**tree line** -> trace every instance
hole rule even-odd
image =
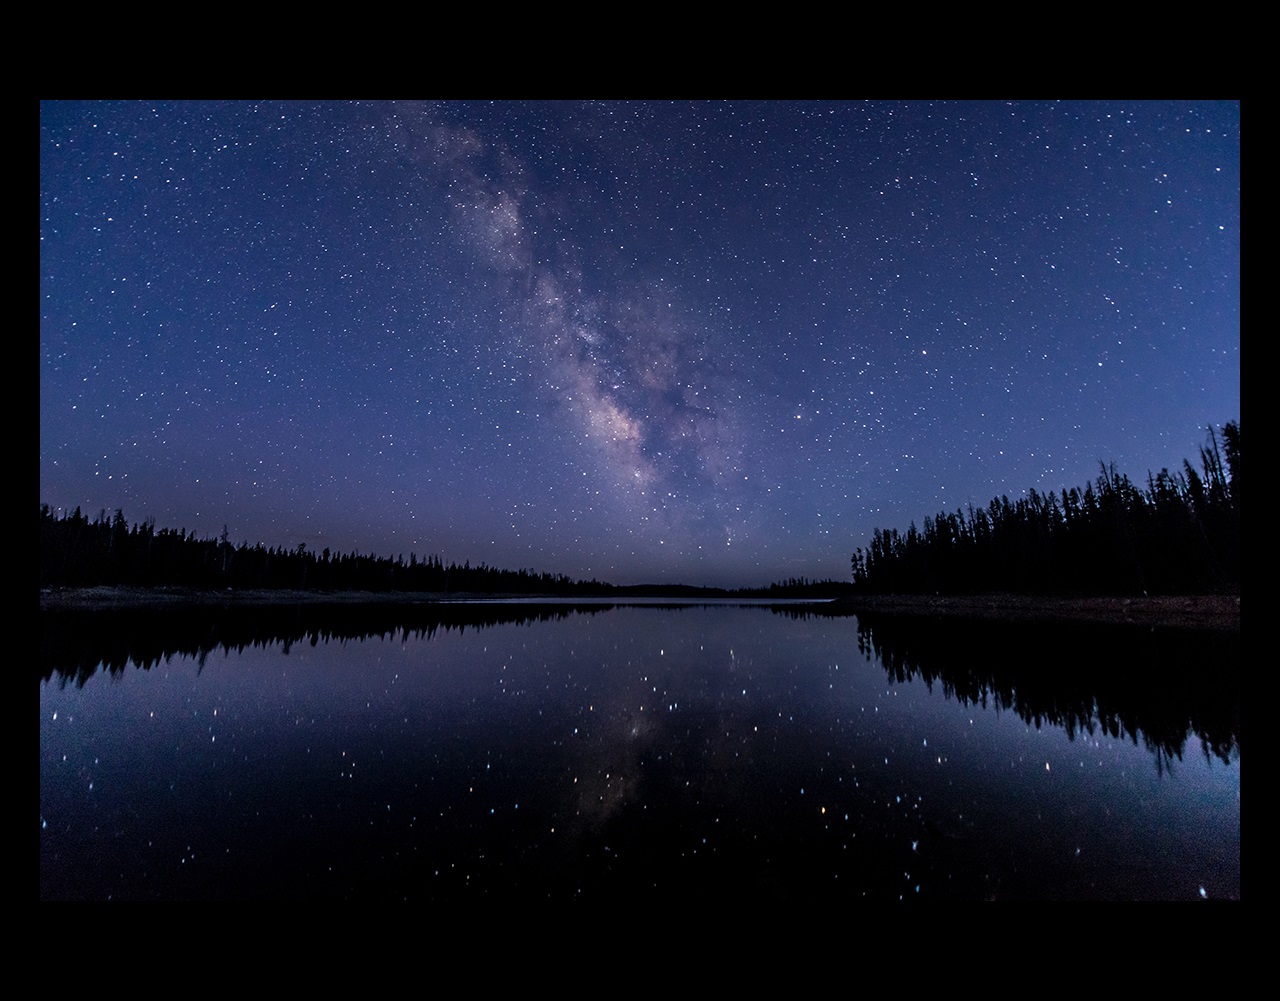
[[[1095,482],[1043,496],[1034,489],[1014,503],[1005,495],[983,507],[942,513],[924,520],[923,531],[912,522],[906,532],[876,529],[866,550],[860,547],[851,556],[854,587],[857,593],[952,594],[995,592],[1116,595],[1159,594],[1238,593],[1240,586],[1240,422],[1232,420],[1217,433],[1211,425],[1200,451],[1200,469],[1185,459],[1180,472],[1148,473],[1145,490],[1105,462]]]
[[[334,554],[327,548],[317,554],[302,543],[293,549],[230,543],[225,527],[219,539],[200,538],[184,529],[155,529],[154,518],[129,526],[121,509],[109,517],[104,509],[92,520],[77,509],[59,518],[46,503],[40,503],[39,572],[41,587],[91,587],[95,586],[174,587],[205,590],[242,589],[356,590],[378,592],[411,591],[458,593],[462,592],[561,595],[598,594],[609,585],[524,569],[516,571],[454,563],[445,565],[438,556],[385,558],[353,552]]]
[[[564,596],[723,598],[833,598],[850,592],[850,582],[794,577],[762,587],[732,589],[666,584],[621,586],[525,569],[513,571],[469,563],[445,565],[437,555],[388,558],[356,553],[334,554],[327,548],[318,554],[300,542],[294,549],[230,543],[225,527],[219,539],[202,538],[183,529],[156,528],[153,518],[130,525],[119,508],[110,516],[104,508],[92,519],[77,509],[59,517],[47,503],[40,503],[39,576],[41,588],[81,588],[103,586],[205,590],[273,590],[459,593]]]

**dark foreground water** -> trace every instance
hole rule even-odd
[[[40,688],[40,895],[42,899],[386,899],[448,903],[519,901],[788,902],[955,899],[1238,899],[1240,895],[1239,635],[986,625],[830,616],[795,607],[487,605],[44,613]]]

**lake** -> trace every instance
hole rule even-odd
[[[903,902],[943,899],[1238,899],[1240,895],[1240,634],[1089,626],[1034,626],[833,614],[813,604],[473,603],[411,605],[248,607],[42,612],[40,668],[40,899],[374,899],[449,903],[534,901]]]

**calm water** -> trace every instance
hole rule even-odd
[[[1239,638],[1212,635],[897,622],[815,614],[800,607],[552,605],[548,604],[44,614],[40,692],[40,892],[43,899],[375,898],[424,901],[565,900],[765,901],[979,899],[1234,899],[1240,896]]]

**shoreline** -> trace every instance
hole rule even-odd
[[[40,590],[40,609],[97,609],[190,606],[336,604],[402,604],[441,603],[476,600],[522,598],[535,603],[553,596],[498,593],[443,592],[367,591],[348,590],[327,592],[304,590],[274,589],[229,590],[224,591],[161,587],[156,588],[97,586],[85,588],[48,588]]]
[[[1240,599],[1239,595],[1079,596],[984,594],[980,595],[871,595],[837,599],[832,605],[852,613],[863,612],[914,617],[963,618],[1005,622],[1080,622],[1137,625],[1152,627],[1240,632]]]
[[[1128,597],[985,594],[981,595],[868,595],[813,602],[829,613],[868,613],[915,617],[962,618],[1006,622],[1085,622],[1240,632],[1240,597],[1236,595],[1154,596]],[[265,590],[213,591],[176,588],[96,587],[41,589],[40,610],[74,610],[190,606],[255,606],[317,604],[435,604],[482,600],[521,600],[534,603],[551,599],[613,600],[624,604],[630,596],[579,596],[479,593]]]

